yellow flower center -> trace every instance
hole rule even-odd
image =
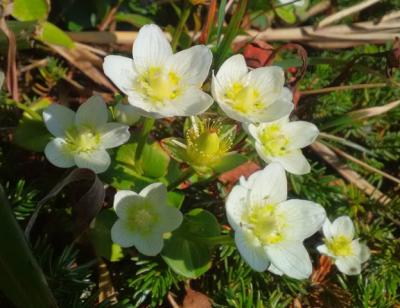
[[[244,214],[242,218],[245,226],[250,229],[254,236],[260,241],[262,245],[266,245],[275,244],[280,242],[284,240],[284,229],[286,225],[285,217],[281,214],[277,213],[276,209],[276,205],[270,204],[266,204],[268,205],[250,207],[250,209],[246,212]]]
[[[225,93],[225,98],[228,103],[237,111],[245,114],[252,113],[256,112],[264,108],[264,104],[261,96],[259,90],[249,85],[247,87],[241,83],[237,82],[232,84],[232,86],[227,89]]]
[[[159,220],[159,216],[158,215],[151,204],[145,201],[141,204],[135,204],[131,206],[128,213],[127,218],[130,222],[133,230],[143,235],[150,233]]]
[[[160,67],[151,67],[139,77],[134,86],[135,90],[141,93],[148,99],[154,103],[162,103],[167,100],[171,100],[174,99],[181,94],[180,83],[180,77],[176,73],[172,71],[166,72]]]
[[[282,133],[281,128],[278,124],[271,124],[264,128],[260,134],[260,142],[262,143],[264,151],[267,156],[281,156],[286,155],[288,151],[287,147],[289,143],[288,138]]]
[[[100,135],[95,130],[90,127],[86,126],[73,126],[66,131],[66,136],[65,140],[66,142],[65,149],[69,152],[76,153],[74,154],[93,152],[99,148],[100,140]]]
[[[352,245],[352,239],[348,237],[343,235],[339,235],[332,238],[332,240],[326,240],[326,244],[328,248],[332,253],[333,255],[338,256],[350,256],[354,255],[354,251]]]

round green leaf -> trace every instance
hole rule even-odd
[[[49,6],[46,0],[13,0],[13,7],[12,16],[18,20],[21,21],[46,20],[49,10]]]

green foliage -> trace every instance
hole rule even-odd
[[[65,32],[55,25],[49,22],[45,22],[42,26],[42,31],[38,38],[42,41],[49,44],[52,44],[68,48],[72,48],[74,47],[74,43],[72,40]]]
[[[49,10],[49,6],[46,0],[15,0],[13,3],[13,7],[12,16],[21,21],[43,20],[47,17]]]

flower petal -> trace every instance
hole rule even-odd
[[[342,216],[335,219],[335,220],[332,224],[331,230],[332,230],[333,235],[343,235],[351,239],[354,237],[354,226],[352,220],[347,216]]]
[[[310,172],[311,168],[310,165],[305,157],[302,153],[301,150],[294,150],[290,152],[290,153],[283,156],[275,157],[270,157],[268,158],[272,161],[278,162],[283,166],[285,170],[293,174],[300,175],[306,174]]]
[[[161,233],[171,232],[178,228],[182,223],[183,221],[183,216],[181,212],[176,208],[172,206],[167,205],[162,208],[159,209],[159,214],[161,215],[161,219],[157,225],[155,226],[155,230]]]
[[[156,67],[163,66],[166,62],[168,58],[172,55],[172,49],[170,44],[162,30],[158,26],[154,24],[150,24],[142,27],[139,32],[137,37],[134,42],[132,50],[133,58],[136,69],[142,72],[146,71],[149,67]]]
[[[323,233],[325,238],[326,238],[330,240],[335,235],[332,232],[332,225],[329,219],[327,217],[322,227]]]
[[[229,194],[226,201],[226,208],[227,218],[229,223],[234,230],[239,230],[242,216],[244,211],[248,205],[248,201],[247,199],[248,193],[248,189],[247,189],[240,185],[235,185]]]
[[[268,271],[272,272],[274,274],[281,276],[283,275],[283,272],[281,271],[276,267],[272,264],[268,267]]]
[[[303,200],[293,199],[280,203],[277,207],[277,211],[283,215],[284,215],[287,228],[285,236],[288,236],[289,240],[295,240],[302,241],[307,238],[311,236],[319,230],[322,226],[326,218],[326,214],[324,208],[320,205],[316,203],[309,201]]]
[[[339,270],[341,272],[347,275],[356,275],[360,274],[361,270],[361,263],[358,257],[354,256],[349,256],[347,257],[338,257],[335,262],[335,264]]]
[[[360,242],[360,247],[359,258],[361,263],[363,263],[367,261],[370,257],[370,251],[368,247],[365,244],[361,243]]]
[[[209,48],[203,45],[197,45],[190,48],[181,51],[175,54],[168,59],[166,66],[171,70],[177,73],[184,83],[195,86],[201,86],[207,77],[209,72],[212,61],[212,54]]]
[[[109,155],[106,150],[102,149],[98,149],[97,151],[84,153],[84,152],[75,155],[74,157],[76,165],[80,168],[86,168],[90,169],[96,173],[101,173],[107,170],[111,162],[110,156]]]
[[[225,61],[221,66],[216,75],[216,78],[219,84],[223,89],[232,84],[233,82],[238,81],[245,77],[248,72],[247,65],[244,58],[240,53],[236,55],[232,56]]]
[[[281,271],[288,276],[297,279],[304,279],[308,278],[311,274],[312,270],[312,266],[310,258],[307,251],[304,246],[301,242],[283,242],[278,244],[266,246],[264,247],[265,251],[271,262],[277,269]]]
[[[330,252],[328,248],[325,244],[321,245],[320,245],[315,248],[319,251],[319,253],[326,255],[330,257],[335,257]]]
[[[79,107],[76,114],[75,123],[78,125],[89,126],[93,128],[97,128],[107,123],[108,117],[108,111],[105,103],[101,96],[97,95],[91,97],[83,104]]]
[[[75,117],[75,112],[68,108],[62,105],[54,103],[45,109],[42,114],[44,122],[46,126],[50,133],[56,137],[65,137],[65,131],[69,129],[70,127],[74,125]]]
[[[113,122],[109,122],[111,123],[107,123],[99,128],[98,132],[100,135],[100,143],[102,147],[106,149],[111,148],[117,147],[125,143],[129,140],[130,136],[129,130],[129,126]]]
[[[171,105],[175,105],[176,110],[174,113],[175,116],[191,116],[200,114],[204,112],[211,106],[213,102],[213,98],[206,93],[199,89],[195,87],[189,87],[182,95],[178,97],[173,101],[171,101]]]
[[[296,122],[291,122],[283,126],[282,129],[283,133],[288,137],[290,141],[289,144],[289,148],[296,149],[303,148],[313,143],[317,137],[319,133],[318,128],[313,124],[308,122],[302,121],[294,121]]]
[[[163,183],[157,182],[158,183],[153,183],[147,186],[141,191],[139,195],[148,200],[156,207],[163,207],[167,205],[167,191],[166,187]]]
[[[235,231],[235,242],[237,247],[240,254],[249,266],[255,271],[262,272],[266,270],[270,264],[270,263],[262,247],[255,245],[254,241],[255,240],[251,238],[251,234],[240,230]]]
[[[283,168],[278,164],[272,163],[260,171],[257,171],[250,191],[250,200],[251,204],[264,203],[269,203],[274,204],[279,203],[287,199],[287,181],[285,172]]]
[[[134,240],[134,244],[137,250],[144,255],[149,256],[154,256],[160,253],[162,249],[164,244],[162,235],[158,233],[151,233],[145,235],[135,234]]]
[[[58,167],[63,168],[67,168],[71,167],[75,165],[75,163],[73,155],[69,152],[65,150],[65,141],[61,138],[56,138],[52,140],[46,145],[44,152],[46,157],[49,161],[52,164]]]
[[[283,69],[277,66],[269,66],[257,68],[249,72],[248,77],[248,81],[249,85],[253,86],[261,91],[261,95],[265,97],[272,97],[276,98],[281,96],[283,89],[285,78]]]
[[[143,197],[139,195],[132,191],[126,190],[121,190],[116,193],[114,197],[114,202],[113,206],[116,213],[118,217],[122,218],[126,218],[129,217],[130,210],[131,208],[144,203],[145,201]]]
[[[105,74],[122,92],[126,94],[132,90],[135,78],[136,78],[137,74],[134,69],[134,64],[132,59],[126,57],[115,55],[111,55],[104,58],[103,66],[103,70]]]
[[[137,111],[135,107],[131,106],[130,104],[118,103],[117,104],[114,109],[115,113],[115,117],[117,122],[130,126],[134,124],[140,119],[140,115]]]
[[[275,121],[289,115],[292,111],[294,107],[293,103],[289,101],[279,98],[270,105],[269,105],[264,109],[252,114],[248,116],[252,123],[253,122],[268,122]]]
[[[130,247],[134,245],[135,239],[135,234],[132,227],[130,222],[125,220],[119,219],[117,219],[111,229],[111,238],[113,242],[118,244],[122,247]]]

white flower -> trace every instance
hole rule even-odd
[[[234,55],[225,61],[220,68],[215,77],[213,74],[212,85],[212,93],[215,99],[224,112],[231,118],[241,122],[267,122],[276,120],[288,114],[293,110],[292,95],[289,89],[284,86],[284,71],[279,67],[273,66],[257,68],[249,72],[243,55]]]
[[[294,199],[287,201],[287,182],[284,169],[278,163],[272,163],[262,170],[252,174],[247,181],[242,178],[239,185],[234,187],[228,197],[226,204],[227,215],[229,223],[235,231],[235,242],[240,253],[246,262],[255,270],[260,272],[267,269],[272,272],[280,275],[284,274],[297,279],[305,279],[312,273],[312,266],[310,258],[303,244],[304,239],[308,238],[320,229],[326,217],[325,210],[318,204],[308,201]]]
[[[115,118],[117,122],[130,126],[134,124],[140,119],[140,115],[134,107],[128,104],[121,103],[117,103],[115,107],[114,112]]]
[[[277,162],[281,164],[288,172],[299,175],[309,173],[311,168],[308,162],[302,153],[301,149],[313,143],[318,135],[319,131],[317,127],[311,123],[303,121],[299,121],[289,122],[289,117],[284,117],[278,120],[268,123],[260,123],[259,125],[249,124],[246,129],[252,137],[256,140],[255,147],[258,154],[266,163]]]
[[[292,0],[278,0],[279,3],[283,5],[289,4],[287,5],[293,5],[297,7],[302,7],[306,5],[307,4],[308,6],[308,1],[304,0],[296,0],[298,1]]]
[[[122,92],[128,96],[129,103],[137,109],[140,114],[149,117],[159,118],[173,116],[187,116],[199,114],[208,109],[214,100],[200,89],[208,75],[212,60],[212,53],[206,46],[200,45],[173,54],[170,44],[160,28],[155,25],[146,25],[141,28],[133,46],[133,60],[126,57],[112,55],[105,58],[103,65],[104,72]]]
[[[68,168],[76,165],[80,168],[87,168],[92,170],[97,173],[103,172],[110,166],[110,157],[106,149],[117,147],[124,143],[129,139],[130,135],[128,126],[113,122],[107,123],[108,117],[108,111],[105,103],[100,96],[93,96],[86,102],[79,107],[76,113],[70,109],[59,104],[52,104],[43,111],[43,117],[46,127],[55,138],[48,143],[45,149],[45,154],[48,160],[54,165],[61,168]]]
[[[112,227],[111,232],[112,241],[124,247],[128,247],[135,246],[139,252],[145,255],[154,256],[161,252],[163,245],[163,237],[164,233],[170,232],[179,227],[183,219],[181,212],[176,208],[167,205],[167,191],[165,186],[161,183],[153,183],[146,187],[138,194],[131,191],[123,190],[116,193],[114,200],[114,208],[116,213],[119,218]]]
[[[323,226],[323,231],[325,238],[324,240],[325,244],[317,247],[319,252],[333,258],[336,266],[343,273],[347,275],[356,275],[361,273],[361,264],[367,261],[370,256],[370,252],[368,248],[365,244],[360,243],[358,239],[354,239],[354,224],[348,216],[341,216],[331,223],[327,218]]]

